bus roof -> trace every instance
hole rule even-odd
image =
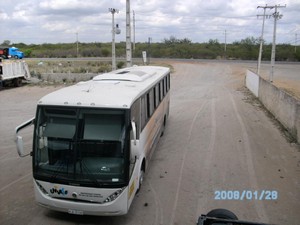
[[[68,106],[85,107],[117,108],[130,108],[134,101],[152,87],[157,82],[170,72],[169,68],[154,66],[134,66],[132,67],[118,70],[96,76],[91,80],[84,82],[80,82],[75,85],[58,90],[45,96],[39,100],[38,105]]]

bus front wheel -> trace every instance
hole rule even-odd
[[[144,180],[144,172],[143,168],[140,172],[139,183],[139,190]]]
[[[145,160],[144,158],[142,165],[140,169],[139,180],[138,188],[136,193],[138,193],[140,191],[142,184],[144,180],[145,170]]]

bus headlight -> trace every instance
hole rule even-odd
[[[114,201],[114,200],[119,197],[117,196],[121,196],[119,195],[124,191],[125,187],[123,188],[118,190],[112,194],[108,197],[107,198],[103,203],[106,203]]]

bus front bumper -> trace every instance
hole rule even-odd
[[[127,206],[128,198],[127,200],[128,192],[128,187],[126,187],[122,193],[114,201],[106,203],[98,203],[80,202],[67,199],[63,199],[53,198],[48,195],[44,194],[34,182],[34,186],[35,198],[38,204],[43,207],[47,208],[51,210],[63,212],[71,214],[80,215],[106,216],[116,216],[123,215],[127,214],[128,210],[128,204]]]

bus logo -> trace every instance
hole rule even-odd
[[[57,193],[56,194],[64,196],[68,194],[68,191],[63,188],[59,188],[58,186],[54,186],[54,188],[50,189],[50,192],[53,194]]]

